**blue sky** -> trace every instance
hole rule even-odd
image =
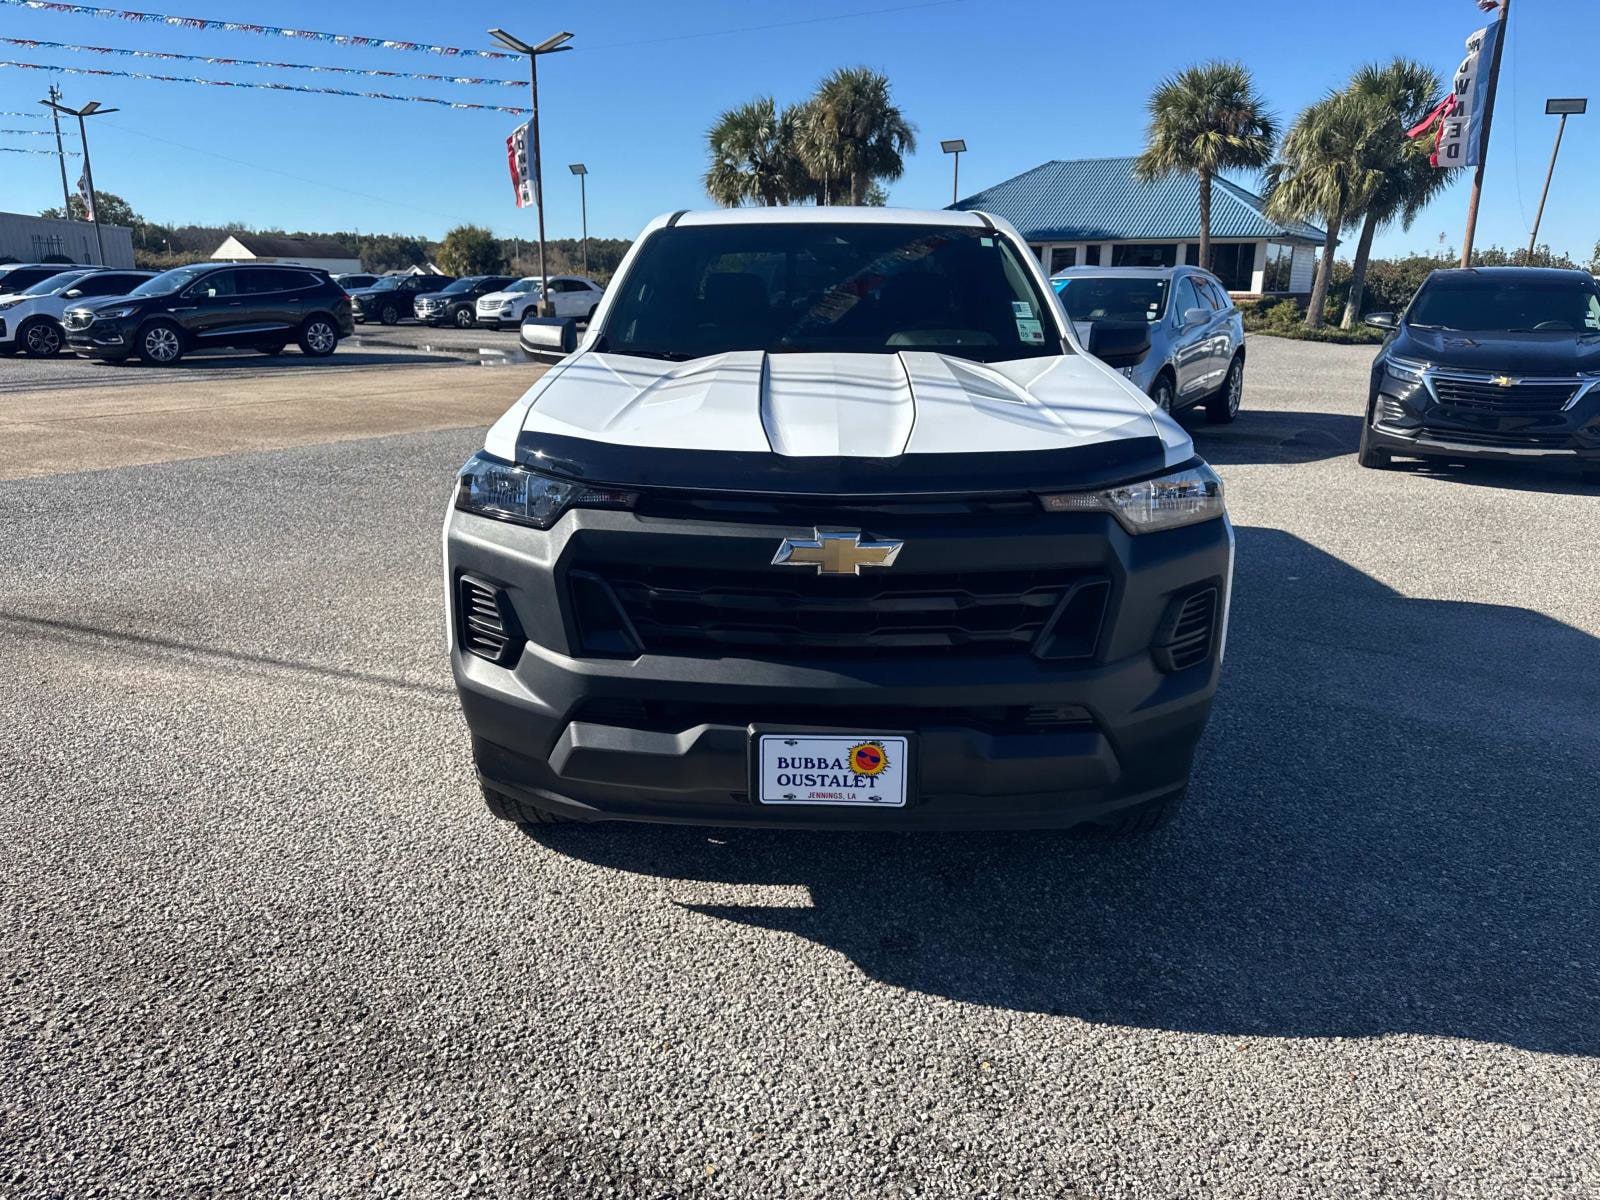
[[[1450,74],[1462,53],[1462,39],[1483,20],[1470,0],[1358,0],[1335,6],[1249,0],[1205,4],[1144,0],[1042,4],[1030,0],[821,0],[785,5],[740,0],[548,0],[538,5],[489,0],[450,4],[365,0],[123,0],[129,8],[487,49],[486,28],[500,23],[532,41],[563,28],[575,32],[574,52],[542,60],[541,91],[550,236],[577,235],[578,189],[565,164],[582,160],[590,167],[589,228],[596,236],[631,236],[656,212],[703,205],[704,130],[721,110],[761,94],[797,101],[833,66],[862,63],[886,71],[922,145],[890,192],[893,205],[938,208],[950,198],[950,159],[938,152],[938,139],[963,136],[962,194],[1052,159],[1135,153],[1141,145],[1144,99],[1160,76],[1205,57],[1240,57],[1282,120],[1369,60],[1406,53]],[[533,213],[514,209],[502,142],[515,117],[364,100],[62,75],[68,103],[97,99],[125,110],[93,122],[96,184],[126,197],[150,219],[440,234],[452,224],[471,219],[507,236],[533,233]],[[1520,0],[1513,12],[1478,243],[1525,244],[1541,187],[1556,120],[1542,115],[1545,96],[1600,93],[1593,48],[1600,44],[1600,3],[1590,0]],[[0,7],[0,36],[191,53],[452,74],[518,75],[518,64],[356,48]],[[1600,235],[1600,94],[1594,114],[1571,119],[1540,239],[1586,260]],[[0,47],[0,58],[248,80],[256,79],[517,103],[521,92]],[[0,154],[0,209],[32,211],[61,201],[54,158],[47,156]],[[1460,244],[1467,190],[1464,179],[1426,211],[1409,233],[1396,228],[1379,237],[1380,254]],[[32,109],[50,81],[43,72],[0,69],[0,110]],[[47,139],[0,136],[0,144],[43,146]],[[42,124],[0,118],[0,128]]]

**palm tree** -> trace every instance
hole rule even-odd
[[[711,160],[704,177],[705,190],[716,203],[729,207],[750,203],[772,206],[789,203],[808,195],[811,185],[797,152],[800,110],[793,106],[779,111],[772,97],[758,99],[723,113],[707,134]]]
[[[1275,121],[1256,92],[1250,73],[1241,63],[1214,61],[1182,70],[1159,84],[1148,101],[1147,146],[1134,165],[1134,176],[1146,182],[1175,174],[1192,174],[1199,180],[1200,264],[1209,267],[1212,179],[1225,169],[1257,170],[1270,161],[1277,130]]]
[[[1443,189],[1455,173],[1456,168],[1435,168],[1429,161],[1431,138],[1404,139],[1404,132],[1424,119],[1443,92],[1444,85],[1437,72],[1413,60],[1397,57],[1387,65],[1369,64],[1352,76],[1349,91],[1374,97],[1397,114],[1402,141],[1381,183],[1367,207],[1353,260],[1350,290],[1340,325],[1349,329],[1359,317],[1372,241],[1379,228],[1398,218],[1404,229],[1409,229],[1424,206]]]
[[[846,187],[850,205],[863,205],[875,180],[896,181],[904,172],[904,154],[915,151],[915,130],[892,100],[889,81],[884,75],[864,67],[837,69],[821,82],[807,105],[801,126],[799,148],[806,167],[828,194],[826,200],[837,202],[836,183]]]
[[[1380,101],[1369,95],[1347,90],[1333,93],[1303,110],[1284,138],[1279,160],[1268,168],[1267,212],[1277,220],[1323,220],[1326,230],[1323,252],[1310,299],[1306,323],[1311,328],[1321,327],[1338,235],[1343,222],[1365,211],[1383,182],[1400,147],[1399,118]]]

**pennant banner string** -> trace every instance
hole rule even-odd
[[[55,155],[57,151],[46,149],[22,148],[18,147],[0,146],[0,152],[45,155]],[[68,157],[80,157],[77,151],[64,151]]]
[[[53,0],[0,0],[0,4],[36,10],[165,25],[184,28],[216,30],[330,43],[450,56],[520,61],[524,56],[510,52],[470,49],[373,37],[293,29],[269,25],[216,20],[57,2]]]
[[[386,70],[256,60],[216,56],[193,55],[153,50],[140,50],[29,39],[0,37],[0,43],[27,48],[122,56],[168,61],[198,62],[211,65],[293,70],[447,83],[471,86],[527,88],[527,80],[517,80],[390,71]]]
[[[0,60],[0,68],[12,68],[101,77],[112,77],[219,87],[257,89],[306,94],[330,95],[400,102],[429,104],[460,110],[490,111],[520,116],[526,115],[527,110],[516,107],[453,101],[440,98],[296,85],[272,82],[220,80],[113,70]]]

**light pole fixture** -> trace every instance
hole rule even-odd
[[[1587,98],[1554,98],[1546,100],[1545,111],[1546,115],[1559,115],[1560,119],[1545,182],[1529,241],[1526,264],[1532,265],[1537,236],[1562,139],[1566,120],[1569,115],[1581,115],[1586,113]]]
[[[87,189],[87,206],[95,231],[99,265],[107,265],[98,215],[88,141],[84,123],[85,118],[97,115],[105,115],[119,110],[115,108],[102,108],[99,102],[92,100],[79,109],[73,109],[58,102],[53,98],[39,102],[59,114],[64,114],[77,118],[80,131],[80,142],[84,159],[84,182]],[[65,213],[70,220],[70,196]]]
[[[586,183],[587,169],[584,163],[569,164],[569,171],[580,179],[580,192],[582,227],[582,267],[584,275],[588,276],[587,243],[586,199]]]
[[[542,166],[539,119],[537,63],[538,56],[572,49],[566,44],[574,36],[569,32],[560,32],[537,44],[530,44],[498,28],[491,28],[488,32],[491,37],[510,50],[528,56],[530,70],[533,171],[538,227],[541,290],[538,308],[541,316],[553,314],[549,293],[546,257],[544,209],[542,187]]]
[[[940,141],[942,151],[953,156],[954,169],[952,187],[952,206],[959,201],[959,156],[968,149],[964,139],[950,139]]]

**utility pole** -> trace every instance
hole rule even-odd
[[[1546,116],[1559,114],[1560,120],[1541,197],[1530,237],[1525,265],[1532,265],[1538,233],[1562,139],[1567,116],[1586,113],[1587,98],[1582,98],[1547,99],[1545,108]]]
[[[96,115],[104,115],[121,110],[113,108],[102,108],[99,102],[92,100],[79,109],[72,109],[53,100],[40,102],[51,108],[53,112],[66,114],[77,118],[80,131],[80,143],[84,161],[84,181],[87,191],[86,199],[91,220],[94,225],[99,265],[107,265],[99,219],[99,208],[94,187],[90,154],[85,125],[85,118]]]
[[[580,178],[580,195],[582,227],[582,271],[586,277],[589,272],[587,253],[586,187],[587,168],[583,163],[569,164],[569,171]]]
[[[57,155],[63,192],[63,215],[65,219],[71,220],[70,189],[65,161],[65,155],[59,123],[59,113],[53,106],[61,100],[61,93],[58,87],[52,83],[48,91],[49,99],[41,102],[51,107]]]
[[[1461,267],[1470,267],[1481,192],[1489,146],[1498,80],[1504,45],[1509,29],[1509,12],[1512,0],[1501,0],[1499,20],[1500,28],[1496,37],[1487,79],[1481,131],[1474,131],[1479,140],[1477,164],[1474,173],[1460,263]]]
[[[538,224],[541,293],[538,307],[541,316],[553,315],[553,306],[549,296],[549,278],[547,269],[538,94],[537,60],[540,55],[568,50],[573,48],[565,44],[574,36],[569,32],[561,32],[536,45],[531,45],[498,28],[488,30],[491,37],[513,51],[524,54],[528,57],[530,68],[532,146],[534,185]]]

